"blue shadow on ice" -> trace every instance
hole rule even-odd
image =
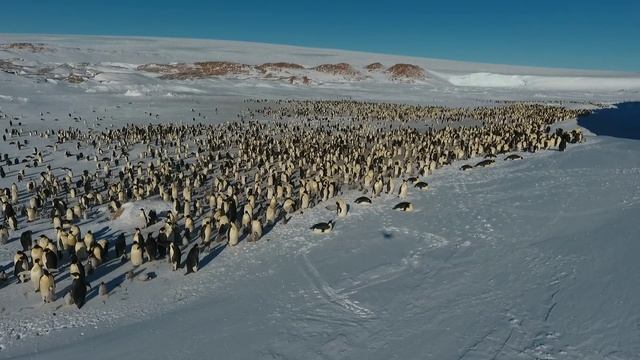
[[[578,125],[585,128],[598,135],[610,136],[614,137],[632,139],[640,139],[640,102],[627,102],[616,104],[616,107],[597,110],[591,114],[578,119]]]

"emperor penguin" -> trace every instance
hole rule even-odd
[[[276,215],[276,211],[277,209],[275,205],[269,205],[266,210],[266,222],[268,225],[272,225],[275,223]]]
[[[94,236],[91,230],[88,230],[85,234],[83,241],[85,245],[86,248],[89,249],[93,246],[95,241]]]
[[[27,207],[26,209],[27,213],[27,221],[29,222],[33,222],[37,220],[37,212],[35,208],[31,207]]]
[[[136,228],[133,237],[133,241],[134,243],[138,243],[140,246],[144,246],[144,239],[142,234],[140,228]]]
[[[39,287],[41,294],[42,299],[44,303],[50,303],[55,301],[55,281],[53,276],[48,270],[44,269],[41,276],[38,280],[32,280],[39,283]]]
[[[419,188],[417,189],[422,190],[424,191],[428,190],[428,183],[420,181],[416,183],[415,183],[414,187]]]
[[[36,259],[41,260],[42,260],[44,253],[44,249],[39,245],[37,244],[33,246],[31,250],[31,259],[33,263]]]
[[[262,225],[259,219],[255,218],[251,223],[251,241],[254,242],[259,240],[262,236],[263,232]]]
[[[88,251],[83,241],[77,241],[75,244],[75,253],[78,258],[81,262],[86,260],[88,257]]]
[[[181,259],[181,251],[179,247],[173,242],[171,242],[169,246],[169,251],[170,261],[172,265],[172,270],[175,271],[180,267]]]
[[[48,248],[46,248],[44,252],[43,261],[43,263],[46,269],[50,270],[55,269],[57,269],[58,265],[58,257],[56,253],[52,250]]]
[[[36,258],[30,271],[31,280],[34,288],[35,292],[38,292],[40,289],[40,279],[43,274],[43,270],[41,264],[41,260],[38,258]]]
[[[230,246],[234,246],[238,244],[239,238],[239,230],[235,222],[231,222],[228,231],[228,243]]]
[[[69,273],[78,273],[84,279],[86,278],[86,274],[84,266],[78,261],[78,258],[74,255],[72,255],[69,267]]]
[[[198,271],[199,265],[199,248],[197,244],[194,244],[194,245],[188,253],[187,256],[185,263],[186,269],[186,274],[194,273]]]
[[[116,240],[115,247],[116,257],[120,257],[125,254],[126,246],[126,241],[125,237],[123,233],[120,233]]]
[[[11,230],[15,231],[18,230],[18,224],[17,219],[15,215],[13,215],[7,217],[7,221]]]
[[[346,217],[348,213],[349,207],[349,205],[342,199],[338,199],[338,201],[336,203],[336,208],[337,216],[340,217]]]
[[[241,220],[241,226],[244,232],[248,231],[249,228],[251,224],[252,218],[252,217],[248,210],[245,210]]]
[[[145,242],[145,253],[147,256],[148,261],[153,261],[157,259],[157,255],[158,253],[157,248],[157,244],[151,233],[149,233],[146,241]]]
[[[22,233],[20,237],[20,241],[23,251],[27,252],[26,251],[30,250],[33,242],[32,237],[32,232],[31,230],[27,230],[23,232]]]
[[[71,273],[73,279],[70,292],[73,302],[79,310],[85,304],[87,291],[87,285],[85,282],[84,276],[83,278],[80,273],[75,272]]]
[[[408,194],[408,188],[407,181],[405,180],[403,180],[402,185],[401,183],[398,195],[401,198],[406,198]]]
[[[372,203],[371,199],[365,196],[360,196],[362,197],[358,197],[355,201],[356,204],[370,204]]]
[[[102,251],[102,259],[103,261],[109,258],[109,244],[107,240],[105,239],[101,239],[97,242],[100,247],[101,247]]]
[[[286,198],[283,204],[283,208],[285,211],[285,212],[289,214],[295,211],[295,202],[290,198]]]
[[[25,282],[25,274],[30,271],[30,266],[27,255],[22,251],[18,251],[14,257],[14,275],[18,280],[18,282]]]
[[[203,246],[209,249],[212,241],[212,233],[211,220],[206,218],[201,229],[200,234],[201,241]]]
[[[191,232],[193,232],[194,228],[194,223],[192,218],[189,214],[188,216],[185,216],[185,222],[184,226],[186,230],[187,229]]]
[[[332,220],[328,222],[323,222],[317,223],[310,227],[310,231],[311,230],[315,233],[327,233],[331,231],[332,231],[334,224],[333,220]]]
[[[136,242],[135,241],[132,245],[131,249],[130,258],[131,262],[134,267],[138,267],[143,264],[143,252],[142,248],[140,244]]]
[[[384,184],[382,179],[381,178],[377,178],[379,179],[374,183],[373,188],[373,193],[374,197],[376,197],[380,195],[383,189]]]
[[[393,210],[396,210],[408,212],[413,211],[413,207],[412,203],[408,202],[400,202],[393,207]]]

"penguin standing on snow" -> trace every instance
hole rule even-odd
[[[51,249],[47,248],[44,252],[44,259],[43,257],[45,267],[49,270],[53,269],[57,269],[58,265],[58,259],[57,254],[53,251]]]
[[[197,244],[194,244],[194,245],[188,253],[185,264],[186,266],[186,274],[194,273],[198,271],[199,265],[199,248]]]
[[[149,233],[146,241],[145,242],[145,252],[147,256],[149,261],[152,261],[157,259],[157,244],[151,233]]]
[[[343,199],[339,199],[336,203],[336,208],[337,216],[340,217],[346,217],[348,213],[349,207],[349,206]]]
[[[115,245],[116,257],[120,257],[124,255],[126,250],[126,242],[125,235],[122,233],[117,237]]]
[[[38,292],[40,289],[40,278],[41,278],[43,274],[43,270],[41,264],[41,260],[38,258],[36,258],[30,271],[31,279],[35,292]]]
[[[230,246],[234,246],[238,244],[239,238],[239,230],[235,222],[231,222],[229,227],[227,236],[228,238],[228,243]]]
[[[31,249],[33,241],[32,238],[32,232],[31,230],[27,230],[23,232],[22,233],[20,237],[20,242],[22,246],[24,252],[28,251]]]
[[[85,304],[87,292],[87,285],[85,282],[84,277],[82,277],[80,273],[75,272],[70,274],[73,278],[70,292],[73,302],[79,310]]]
[[[18,278],[18,282],[24,282],[24,273],[29,271],[30,269],[28,258],[22,251],[18,251],[14,257],[14,277]]]
[[[406,198],[408,194],[408,189],[407,180],[403,180],[403,181],[399,189],[398,196],[401,198]]]
[[[135,242],[132,245],[131,249],[130,258],[131,262],[134,267],[138,267],[143,264],[144,259],[143,258],[143,250],[139,243]]]
[[[175,271],[180,267],[181,257],[181,251],[179,247],[173,242],[171,242],[169,246],[169,250],[170,262],[171,262],[173,271]]]
[[[32,281],[38,282],[43,302],[48,303],[55,301],[55,282],[53,276],[48,270],[44,269],[40,278],[38,279],[32,279]]]

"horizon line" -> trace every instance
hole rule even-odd
[[[79,33],[34,33],[8,32],[0,31],[0,35],[29,36],[56,36],[87,37],[120,38],[162,39],[171,40],[175,39],[235,42],[250,44],[260,44],[293,47],[311,49],[344,51],[365,54],[406,57],[425,60],[444,61],[473,64],[482,65],[519,67],[523,68],[557,70],[569,70],[584,71],[605,72],[634,75],[640,75],[640,70],[636,71],[632,70],[619,70],[607,68],[589,68],[577,67],[555,66],[544,66],[527,64],[509,63],[503,63],[480,61],[459,59],[432,57],[420,56],[409,54],[399,53],[377,52],[366,50],[360,50],[337,47],[326,47],[310,46],[297,44],[262,41],[200,37],[198,36],[192,37],[176,35],[147,35],[133,34],[119,35],[115,34]]]

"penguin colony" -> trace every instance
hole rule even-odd
[[[357,206],[365,206],[386,193],[402,199],[392,210],[414,211],[413,203],[406,201],[410,187],[420,192],[429,189],[425,178],[435,170],[458,160],[485,157],[474,166],[464,165],[461,170],[490,166],[500,154],[506,160],[522,159],[521,155],[508,153],[555,149],[563,151],[568,144],[584,141],[581,131],[550,130],[552,123],[585,115],[587,111],[523,103],[473,108],[454,108],[346,101],[264,101],[271,105],[239,114],[239,120],[220,124],[189,124],[129,125],[102,131],[73,128],[26,133],[10,120],[3,139],[20,150],[29,144],[30,135],[48,139],[52,144],[23,159],[6,154],[0,156],[0,177],[14,177],[15,183],[1,191],[3,222],[0,226],[0,247],[16,238],[22,247],[14,256],[12,278],[2,271],[0,282],[29,282],[45,303],[56,302],[56,278],[66,269],[73,280],[64,302],[81,308],[87,300],[89,281],[94,271],[108,260],[129,262],[134,269],[145,263],[165,258],[173,272],[183,268],[186,274],[198,272],[201,253],[219,246],[235,246],[242,240],[257,242],[269,228],[322,203],[335,204],[336,218],[347,217],[350,207],[340,196],[346,190],[365,193],[354,201]],[[129,239],[123,232],[114,238],[99,238],[90,231],[83,231],[79,224],[93,208],[107,207],[115,218],[121,215],[123,203],[153,198],[171,203],[171,211],[162,216],[151,210],[140,209],[140,226]],[[72,169],[45,166],[45,158],[58,156],[58,148],[72,144],[75,155],[66,150],[64,155],[91,164],[96,168],[76,174]],[[324,233],[332,231],[337,221],[333,220],[312,225],[311,232]],[[50,223],[49,232],[33,234],[27,224],[38,221]],[[96,293],[105,299],[111,289],[102,281]],[[473,125],[459,125],[455,123],[471,119],[478,122]],[[127,279],[135,279],[135,271],[126,272]],[[26,168],[40,172],[26,177]]]

